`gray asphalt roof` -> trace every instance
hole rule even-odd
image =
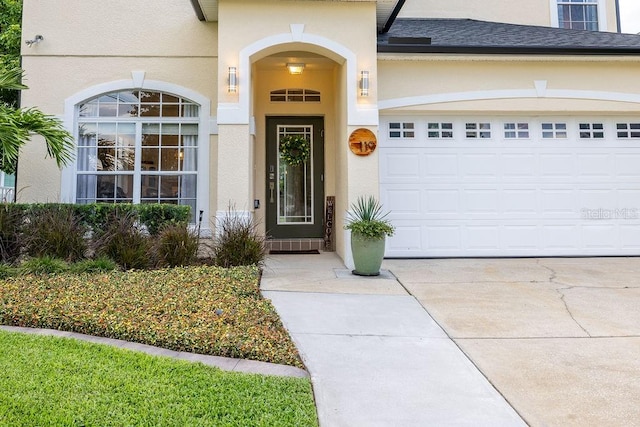
[[[640,54],[640,35],[588,31],[481,21],[469,19],[397,19],[387,33],[378,36],[378,51],[383,52],[412,52],[485,51],[486,53],[515,51],[532,52],[559,51],[566,53],[583,51],[593,53],[629,53]],[[430,37],[430,43],[425,39]]]

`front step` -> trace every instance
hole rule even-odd
[[[303,238],[299,239],[267,239],[265,242],[267,251],[270,253],[318,253],[324,250],[325,244],[323,239],[317,238]]]

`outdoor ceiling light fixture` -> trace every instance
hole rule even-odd
[[[287,63],[286,65],[288,69],[290,74],[295,75],[302,74],[304,67],[305,69],[305,64],[303,63]]]
[[[235,67],[229,67],[228,72],[228,92],[231,93],[236,93],[237,91],[237,68]]]
[[[31,40],[26,40],[25,42],[28,47],[32,47],[31,46],[40,42],[44,40],[43,36],[41,35],[37,35]]]
[[[369,96],[369,71],[361,71],[360,82],[360,95],[363,96]]]

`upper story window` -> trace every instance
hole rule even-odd
[[[104,94],[80,104],[78,112],[78,149],[76,163],[76,203],[109,202],[164,203],[190,205],[192,210],[192,219],[195,220],[198,146],[199,105],[178,96],[162,92],[139,90],[131,90]]]
[[[558,26],[561,28],[576,29],[596,31],[600,30],[598,9],[599,7],[598,0],[557,0]]]

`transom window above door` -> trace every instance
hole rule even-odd
[[[288,103],[300,102],[301,103],[317,103],[321,102],[321,95],[319,91],[308,89],[279,89],[270,92],[270,101],[277,103],[283,102]]]
[[[199,105],[176,95],[154,91],[133,90],[108,93],[89,100],[79,105],[77,118],[78,128],[76,171],[76,203],[104,202],[167,203],[191,206],[193,221],[196,213],[196,198],[199,119]]]
[[[558,24],[560,28],[588,30],[595,31],[599,31],[598,0],[557,0]]]

